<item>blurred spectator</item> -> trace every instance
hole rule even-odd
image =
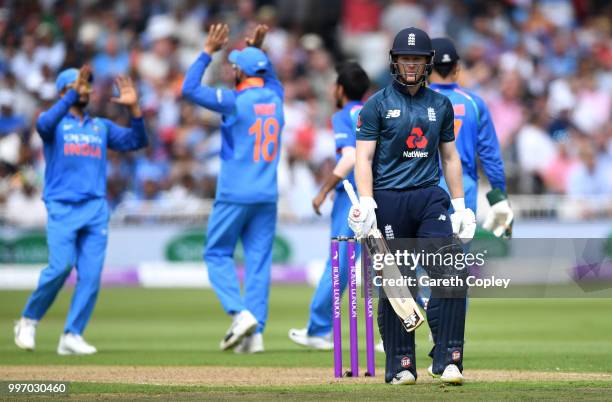
[[[14,112],[14,107],[15,97],[13,92],[8,89],[2,89],[0,92],[0,137],[13,133],[20,133],[27,128],[27,123],[25,117]]]
[[[92,61],[92,68],[95,75],[96,79],[112,78],[118,75],[123,75],[127,73],[129,68],[129,56],[128,52],[122,49],[119,36],[111,35],[106,40],[104,50],[97,54]]]
[[[588,134],[593,134],[600,129],[606,123],[610,121],[612,104],[611,101],[611,94],[600,89],[596,85],[595,78],[592,72],[585,72],[579,77],[577,92],[576,105],[572,114],[573,121],[579,129]]]
[[[493,122],[495,126],[499,141],[502,149],[508,146],[513,140],[514,136],[524,123],[523,111],[524,107],[521,103],[522,89],[522,83],[519,76],[514,73],[503,75],[500,86],[499,92],[495,94],[489,102],[489,106]]]
[[[577,162],[575,156],[571,154],[568,148],[568,140],[565,140],[559,143],[556,156],[543,168],[541,170],[541,175],[545,185],[550,191],[562,194],[566,193],[568,189],[569,176],[576,166]]]
[[[610,161],[599,155],[590,143],[584,143],[580,148],[579,157],[580,155],[580,162],[576,168],[572,170],[569,176],[568,194],[577,197],[612,195],[612,168]]]
[[[522,171],[527,178],[521,182],[523,192],[542,192],[539,181],[544,172],[548,171],[556,156],[557,152],[555,144],[550,137],[545,129],[547,121],[546,115],[534,110],[530,112],[530,117],[525,125],[521,127],[516,136],[516,149],[519,163]]]
[[[138,85],[153,146],[135,156],[108,153],[108,198],[113,209],[126,202],[137,209],[151,207],[141,199],[157,200],[152,204],[176,207],[178,201],[194,206],[190,200],[213,197],[218,172],[222,122],[201,111],[195,111],[179,98],[184,71],[201,52],[208,26],[215,21],[229,22],[233,32],[228,48],[244,46],[243,39],[258,22],[270,25],[265,46],[285,87],[285,118],[279,174],[280,204],[299,218],[312,219],[310,200],[334,150],[329,132],[329,118],[335,109],[329,93],[334,81],[333,65],[346,58],[357,58],[379,87],[389,83],[388,52],[392,36],[399,30],[410,25],[425,28],[432,37],[449,36],[454,39],[462,58],[461,84],[478,90],[488,102],[508,167],[510,193],[609,193],[609,177],[612,148],[612,6],[609,2],[558,0],[494,2],[490,1],[360,0],[281,0],[199,1],[90,0],[62,2],[7,2],[0,11],[0,205],[5,207],[18,171],[32,171],[40,176],[44,170],[41,141],[33,126],[38,113],[56,100],[54,81],[58,69],[90,62],[96,75],[90,105],[91,113],[127,122],[128,116],[108,101],[113,94],[111,80],[118,74],[130,74]],[[218,54],[203,80],[233,86],[233,71],[224,54]],[[14,194],[27,200],[40,191],[39,187]]]
[[[46,208],[42,200],[40,191],[37,189],[33,172],[17,174],[14,180],[13,189],[10,193],[6,201],[6,215],[8,223],[27,228],[39,227],[46,225],[47,213]]]
[[[380,19],[380,26],[393,35],[394,34],[407,27],[415,27],[423,29],[426,29],[426,23],[424,7],[415,0],[392,0],[390,4],[384,9]]]

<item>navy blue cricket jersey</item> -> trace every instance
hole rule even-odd
[[[378,141],[373,162],[373,190],[402,190],[437,185],[440,178],[438,148],[440,142],[449,142],[455,139],[453,126],[454,116],[452,105],[448,98],[424,86],[413,96],[402,91],[398,83],[393,83],[374,94],[365,104],[360,113],[357,125],[357,140]]]

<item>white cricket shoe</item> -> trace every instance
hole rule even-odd
[[[306,347],[318,350],[333,350],[333,343],[332,338],[330,334],[323,336],[309,336],[306,328],[298,329],[293,328],[289,330],[288,335],[291,340],[297,344]]]
[[[416,380],[413,374],[409,371],[408,370],[404,370],[395,375],[391,382],[392,385],[412,385],[416,383]]]
[[[35,349],[35,340],[36,326],[38,322],[37,320],[29,319],[22,316],[19,321],[16,322],[14,329],[14,341],[16,345],[20,348],[25,350],[32,351]]]
[[[56,352],[60,355],[87,355],[94,354],[98,351],[96,348],[85,341],[82,336],[70,333],[64,333],[60,338],[59,344]]]
[[[234,315],[232,323],[220,344],[221,350],[227,350],[236,346],[246,335],[250,335],[256,329],[258,322],[251,312],[247,310],[244,310],[239,313]]]
[[[234,352],[238,354],[249,354],[260,353],[264,351],[263,337],[262,333],[253,333],[255,334],[245,336],[238,345],[234,348]]]
[[[464,378],[462,374],[456,365],[450,363],[445,369],[440,378],[444,382],[450,384],[454,384],[459,385],[463,383]]]
[[[435,374],[433,371],[433,367],[434,366],[430,365],[427,370],[429,374],[432,378],[440,378],[440,374]]]
[[[383,353],[385,353],[383,341],[381,339],[375,346],[375,348],[376,352]]]

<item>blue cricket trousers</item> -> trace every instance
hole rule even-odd
[[[242,204],[216,201],[209,219],[207,230],[207,242],[204,255],[210,282],[227,314],[234,314],[246,309],[254,315],[259,324],[256,332],[263,332],[267,320],[273,244],[276,228],[277,203]],[[239,282],[234,261],[234,252],[239,238],[242,242],[245,258],[245,271],[244,298],[241,294]]]
[[[47,238],[49,261],[48,266],[41,271],[38,286],[29,299],[21,315],[27,318],[41,320],[55,299],[74,266],[77,271],[77,282],[64,329],[64,333],[82,334],[93,312],[100,286],[100,279],[105,257],[109,212],[107,202],[103,197],[79,202],[68,202],[50,201],[46,203],[48,213]]]

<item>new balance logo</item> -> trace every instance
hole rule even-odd
[[[435,111],[432,107],[428,107],[427,109],[428,117],[429,121],[436,121],[436,115]]]
[[[73,128],[74,127],[73,124],[64,124],[62,127],[63,130],[69,130]]]
[[[440,221],[446,221],[446,216],[445,214],[441,214],[438,219]]]
[[[414,33],[410,33],[408,36],[408,45],[411,46],[415,46],[415,35]]]
[[[391,109],[387,111],[386,119],[395,118],[399,117],[401,113],[400,109]]]

